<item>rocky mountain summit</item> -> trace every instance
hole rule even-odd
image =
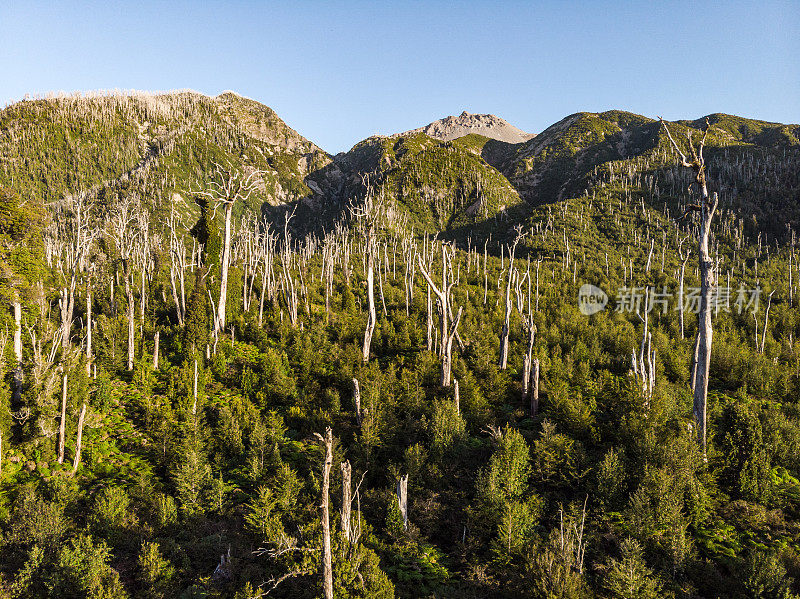
[[[416,133],[423,133],[433,138],[445,141],[450,141],[471,134],[478,134],[488,138],[510,143],[521,143],[532,139],[535,135],[523,131],[499,117],[489,114],[474,114],[464,111],[458,116],[449,116],[435,121],[423,127],[399,134],[403,136]]]

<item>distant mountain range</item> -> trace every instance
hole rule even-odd
[[[657,120],[621,111],[572,114],[537,135],[526,133],[497,116],[464,112],[400,134],[371,137],[355,145],[350,151],[332,156],[288,126],[271,108],[228,91],[213,98],[190,92],[74,96],[17,102],[0,112],[0,185],[17,188],[21,194],[49,203],[79,191],[94,196],[100,209],[109,207],[123,194],[136,193],[146,200],[155,214],[166,215],[175,205],[189,223],[199,213],[191,193],[206,186],[216,163],[258,172],[258,191],[236,212],[259,211],[282,223],[285,206],[296,206],[295,224],[306,229],[325,228],[346,215],[348,202],[364,193],[364,183],[377,187],[394,202],[399,223],[419,231],[477,234],[495,231],[498,217],[508,225],[528,219],[531,208],[593,193],[622,172],[641,189],[649,189],[648,200],[654,204],[685,201],[683,191],[653,177],[674,161]],[[711,180],[717,181],[730,209],[776,231],[800,222],[800,127],[713,113],[708,118],[713,127],[707,143]],[[677,138],[685,140],[687,129],[700,130],[706,119],[670,123]]]

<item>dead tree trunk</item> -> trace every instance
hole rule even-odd
[[[775,290],[770,292],[768,297],[767,308],[766,306],[764,325],[762,330],[761,343],[759,351],[762,355],[764,354],[765,344],[768,325],[769,313],[771,305],[771,300]],[[756,339],[756,340],[758,344],[758,340]]]
[[[433,351],[433,331],[434,327],[433,316],[433,308],[430,287],[427,288],[427,299],[426,338],[426,343],[427,351]]]
[[[528,332],[528,340],[524,357],[523,362],[522,398],[523,402],[527,401],[531,389],[530,385],[532,362],[532,357],[537,329],[536,325],[532,321],[526,324],[526,329]]]
[[[74,308],[74,296],[76,281],[74,275],[71,280],[69,288],[63,287],[61,291],[61,296],[59,299],[59,305],[61,313],[61,321],[62,337],[61,339],[63,351],[68,348],[71,340],[71,331],[72,319]]]
[[[356,378],[353,378],[354,392],[354,404],[356,417],[359,427],[361,424],[362,419],[361,404],[361,396],[359,382]]]
[[[514,275],[513,268],[509,268],[505,298],[505,314],[501,333],[500,344],[500,353],[498,363],[501,370],[505,370],[507,366],[509,339],[511,310],[512,306],[511,293],[512,280],[514,279]]]
[[[224,331],[226,323],[226,310],[228,279],[228,275],[230,263],[231,245],[231,224],[233,201],[225,201],[224,222],[224,229],[223,252],[221,265],[220,282],[220,291],[219,300],[217,308],[217,317],[216,321],[218,328],[216,332]]]
[[[373,240],[367,239],[368,248],[367,249],[367,280],[368,318],[364,336],[362,358],[365,365],[369,360],[371,343],[377,319],[374,292],[374,259]]]
[[[456,335],[462,313],[462,307],[459,307],[456,317],[447,333],[446,337],[443,341],[442,366],[441,371],[440,383],[442,387],[449,387],[451,382],[452,362],[452,349],[453,341]]]
[[[397,486],[397,498],[399,510],[402,518],[404,531],[408,529],[408,512],[407,493],[408,473],[400,477]]]
[[[531,417],[535,417],[538,413],[539,397],[539,386],[540,362],[538,358],[534,358],[532,361],[531,384],[530,403],[530,413]]]
[[[128,327],[127,334],[127,370],[132,371],[134,366],[135,352],[135,308],[133,291],[131,283],[131,277],[129,261],[124,259],[123,264],[126,296],[127,300],[127,323]]]
[[[66,416],[67,394],[67,374],[65,369],[62,378],[62,398],[60,419],[59,434],[58,459],[58,464],[63,464],[65,448],[65,430]]]
[[[159,353],[160,335],[160,331],[156,330],[154,334],[154,341],[153,364],[153,369],[158,371],[159,365]]]
[[[80,463],[82,443],[82,436],[87,405],[84,403],[81,410],[78,423],[78,427],[76,443],[76,450],[73,462],[72,474],[75,474]]]
[[[700,293],[700,311],[698,317],[698,329],[696,341],[696,363],[693,376],[693,409],[697,430],[697,439],[701,446],[705,457],[706,441],[706,411],[710,362],[713,334],[711,303],[715,277],[714,264],[709,252],[709,241],[712,220],[718,205],[717,193],[709,197],[703,153],[704,146],[710,126],[708,119],[698,149],[695,149],[691,134],[691,129],[687,129],[687,134],[691,156],[690,162],[672,137],[664,120],[660,119],[662,125],[673,148],[680,157],[682,166],[693,169],[695,176],[695,182],[700,192],[700,200],[698,204],[690,205],[683,217],[698,211],[700,218],[698,237],[698,256],[701,286]]]
[[[341,520],[341,529],[344,536],[349,542],[351,538],[351,533],[350,529],[351,523],[351,481],[352,471],[349,461],[341,462],[342,478],[342,497]]]
[[[23,378],[22,361],[22,314],[20,297],[18,292],[14,289],[12,304],[14,316],[14,353],[16,360],[16,364],[13,375],[13,401],[15,405],[19,402],[21,398]]]
[[[246,201],[255,188],[255,178],[260,175],[260,171],[253,171],[246,177],[239,171],[232,168],[224,168],[220,165],[216,165],[215,179],[209,184],[209,189],[197,193],[214,203],[214,214],[221,205],[224,210],[223,252],[220,273],[220,294],[215,311],[216,315],[214,319],[215,329],[215,335],[225,330],[226,322],[226,306],[229,268],[231,255],[231,229],[232,209],[238,200]]]
[[[500,354],[498,363],[501,370],[505,370],[507,366],[509,343],[510,327],[510,323],[512,308],[512,286],[514,286],[517,276],[514,266],[515,252],[517,244],[521,237],[520,230],[513,244],[509,249],[509,262],[508,275],[505,294],[505,310],[500,342]]]
[[[440,320],[440,337],[439,354],[441,361],[441,370],[440,383],[442,387],[449,387],[451,379],[452,357],[452,342],[457,333],[457,328],[459,324],[462,311],[460,307],[457,316],[451,321],[451,314],[450,295],[454,282],[452,278],[451,258],[448,254],[446,246],[442,244],[442,281],[441,288],[434,283],[423,262],[421,257],[418,257],[418,265],[428,285],[428,289],[436,295]]]
[[[325,436],[324,438],[317,433],[317,437],[324,443],[325,449],[325,457],[323,465],[321,509],[321,517],[323,533],[323,553],[322,566],[324,599],[333,599],[333,585],[331,540],[329,510],[329,499],[330,473],[333,457],[333,448],[332,431],[330,427],[327,427]]]
[[[88,377],[91,373],[92,359],[92,300],[91,287],[89,286],[87,290],[86,304],[87,324],[86,347],[86,371]]]

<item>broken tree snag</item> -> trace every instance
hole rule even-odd
[[[86,308],[87,324],[86,331],[86,373],[88,377],[91,373],[92,357],[92,306],[91,279],[87,285]]]
[[[193,398],[192,413],[193,417],[196,416],[197,403],[198,387],[198,367],[197,358],[194,361],[193,386]]]
[[[78,423],[78,427],[76,445],[76,450],[73,462],[72,474],[75,474],[80,463],[82,443],[82,436],[86,411],[87,407],[85,402],[81,410]]]
[[[698,316],[698,329],[695,344],[695,356],[692,379],[694,417],[697,428],[697,439],[702,448],[705,460],[706,440],[706,411],[710,362],[713,334],[711,304],[713,288],[716,281],[715,267],[709,252],[709,241],[712,221],[718,205],[718,197],[716,193],[709,197],[703,152],[710,125],[707,118],[701,140],[696,150],[690,129],[686,129],[691,160],[682,152],[673,138],[665,121],[659,116],[660,123],[667,135],[671,146],[680,157],[680,165],[692,169],[695,174],[695,183],[700,195],[698,203],[690,205],[681,218],[682,219],[695,212],[699,215],[699,226],[697,234],[698,259],[700,274],[700,308]]]
[[[21,400],[21,396],[23,379],[22,358],[22,318],[21,303],[18,291],[14,289],[13,294],[12,304],[14,315],[14,352],[16,360],[16,365],[13,374],[13,401],[15,405]]]
[[[64,461],[65,441],[65,425],[66,415],[67,393],[67,375],[66,370],[64,370],[62,380],[62,399],[60,419],[58,455],[58,463],[62,465]]]
[[[362,418],[361,403],[361,396],[359,383],[357,379],[353,377],[354,391],[354,398],[355,412],[358,424],[361,425]]]
[[[501,334],[500,345],[500,353],[498,365],[502,371],[507,368],[508,351],[509,347],[510,323],[512,308],[512,286],[516,287],[517,273],[514,268],[514,263],[516,247],[522,236],[520,226],[517,230],[517,235],[511,247],[508,248],[509,258],[509,264],[505,295],[505,305],[504,320]],[[498,287],[500,282],[498,279]]]
[[[159,351],[160,335],[160,331],[157,330],[154,334],[154,341],[153,364],[153,369],[158,371],[159,365]]]
[[[351,539],[350,525],[351,521],[351,507],[352,503],[351,494],[351,484],[352,470],[349,461],[341,462],[342,478],[342,497],[341,520],[341,529],[344,536],[349,542]]]
[[[532,359],[531,381],[530,386],[531,387],[530,394],[530,414],[532,418],[538,414],[539,395],[539,386],[540,362],[538,358]]]
[[[323,532],[323,558],[322,563],[323,585],[324,595],[325,599],[333,599],[333,585],[332,564],[329,505],[330,472],[333,459],[333,448],[332,429],[327,426],[325,437],[317,433],[316,436],[325,445],[325,456],[323,466],[321,509],[321,517]]]
[[[408,516],[407,493],[408,473],[400,477],[397,486],[397,497],[399,510],[402,517],[404,530],[408,530]]]
[[[367,240],[368,247],[367,252],[368,256],[367,275],[366,286],[367,284],[368,308],[368,318],[364,336],[362,358],[364,363],[368,363],[370,354],[371,343],[377,319],[374,292],[374,259],[372,247],[375,242],[371,239]]]
[[[453,381],[454,387],[454,400],[456,411],[460,415],[460,393],[459,380],[454,377]]]

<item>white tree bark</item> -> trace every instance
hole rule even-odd
[[[665,122],[660,119],[672,147],[680,157],[682,166],[693,169],[696,176],[696,183],[700,193],[700,200],[698,204],[689,206],[685,216],[692,212],[699,212],[700,220],[697,241],[701,288],[700,293],[700,311],[698,317],[698,329],[695,347],[696,358],[692,379],[694,416],[697,429],[697,437],[705,458],[706,442],[706,411],[711,353],[713,336],[711,305],[713,289],[716,279],[714,264],[709,252],[709,242],[711,224],[718,205],[718,200],[716,192],[710,199],[708,191],[703,151],[710,125],[707,118],[702,139],[696,151],[691,135],[691,129],[687,130],[691,160],[682,152],[673,138]]]
[[[538,358],[534,358],[532,361],[531,384],[530,401],[530,414],[532,418],[538,414],[539,399],[539,386],[540,362]]]
[[[364,336],[362,358],[365,364],[369,362],[371,343],[377,319],[374,292],[374,252],[372,248],[374,242],[368,238],[367,242],[368,246],[367,253],[367,280],[368,318]]]
[[[341,529],[344,536],[350,543],[351,540],[351,507],[352,503],[351,494],[351,481],[352,471],[349,461],[341,462],[342,478],[342,497],[341,520]]]
[[[407,493],[408,473],[400,477],[397,486],[397,498],[399,510],[403,521],[404,530],[408,530],[408,508]]]
[[[67,374],[65,369],[62,379],[62,398],[60,419],[59,434],[58,457],[58,463],[62,465],[64,461],[65,443],[65,430],[66,416],[67,394]]]
[[[91,286],[87,290],[87,294],[86,301],[87,307],[86,311],[87,315],[87,324],[86,347],[86,372],[88,377],[91,373],[92,357],[92,299]]]
[[[321,517],[323,533],[323,553],[322,566],[324,599],[333,599],[333,585],[331,539],[329,509],[329,498],[330,474],[333,458],[332,452],[333,448],[332,431],[330,427],[327,427],[325,437],[317,435],[324,443],[325,449],[325,456],[323,465],[321,511]]]
[[[80,463],[82,444],[82,436],[86,411],[87,408],[86,403],[83,403],[79,418],[76,445],[76,451],[73,462],[72,474],[75,474]]]

